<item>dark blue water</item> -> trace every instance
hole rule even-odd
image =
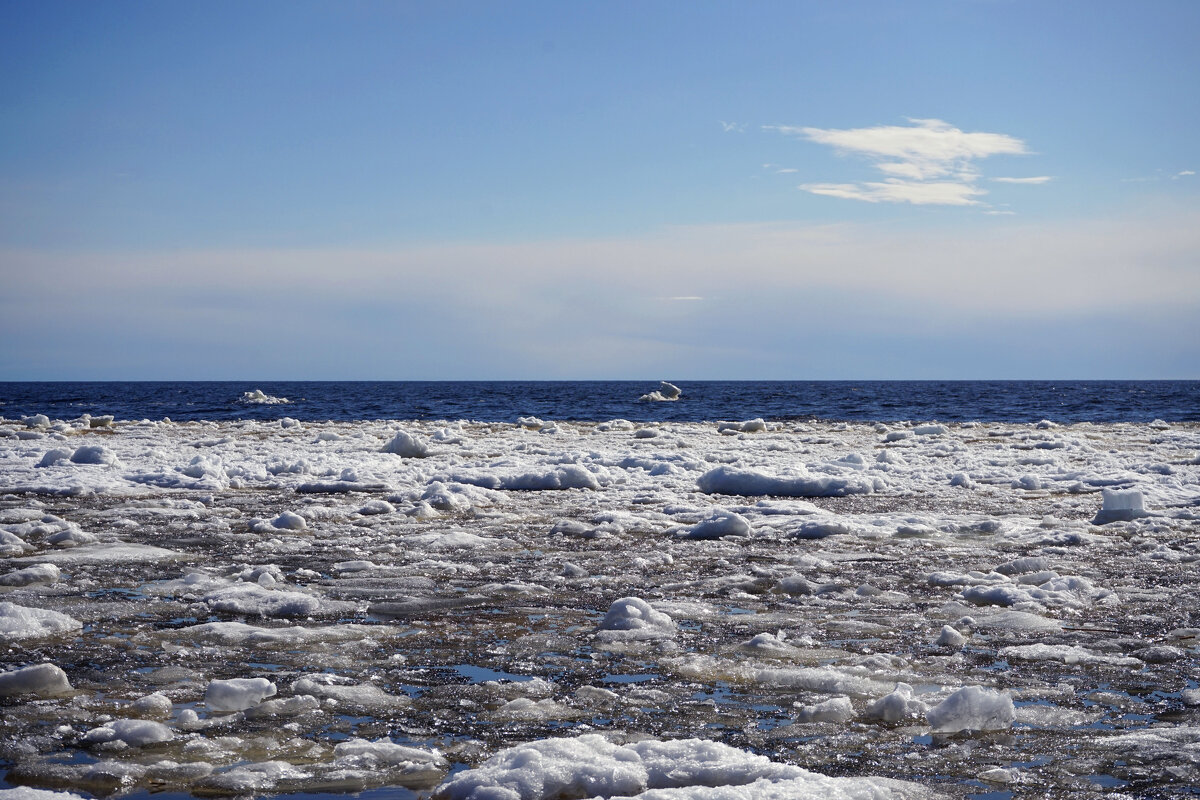
[[[530,415],[549,420],[712,421],[761,417],[766,419],[995,421],[1030,422],[1047,419],[1062,423],[1086,421],[1200,421],[1200,381],[981,381],[679,382],[684,395],[676,402],[644,402],[637,398],[658,388],[655,382],[589,382],[100,382],[0,383],[0,416],[12,419],[40,413],[55,419],[73,419],[85,413],[128,419],[218,420],[295,418],[309,421],[387,419],[507,421]],[[285,405],[254,405],[241,402],[242,393],[256,389],[293,401]]]

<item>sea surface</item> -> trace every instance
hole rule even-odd
[[[711,421],[761,417],[768,420],[905,420],[1034,422],[1047,419],[1060,423],[1099,422],[1200,421],[1200,381],[674,381],[683,394],[676,402],[652,402],[638,399],[659,387],[653,381],[353,382],[227,382],[0,382],[0,416],[13,419],[41,413],[55,419],[110,415],[118,419],[224,420],[293,418],[306,421],[337,421],[381,419],[511,421],[526,415],[552,420]],[[243,395],[257,390],[287,403],[246,402]]]

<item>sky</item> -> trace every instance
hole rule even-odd
[[[1200,379],[1200,4],[1191,0],[848,0],[844,2],[485,2],[0,0],[0,380],[911,379]]]

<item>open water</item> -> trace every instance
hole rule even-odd
[[[1200,381],[675,381],[683,393],[677,402],[647,402],[638,398],[657,389],[657,383],[634,381],[444,382],[14,382],[0,383],[0,416],[12,419],[40,413],[57,419],[109,415],[122,419],[224,420],[294,418],[307,421],[340,421],[382,419],[512,421],[523,415],[555,420],[705,421],[731,419],[907,420],[1033,422],[1048,419],[1059,423],[1098,422],[1200,421]],[[243,394],[256,390],[289,403],[245,403]]]

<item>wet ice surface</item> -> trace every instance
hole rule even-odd
[[[689,796],[697,782],[727,787],[713,797],[798,796],[818,788],[827,796],[913,796],[910,782],[950,796],[1100,795],[1189,796],[1200,781],[1200,619],[1195,582],[1200,547],[1200,425],[973,425],[561,423],[526,418],[517,423],[381,423],[0,421],[0,758],[10,784],[97,794],[166,791],[199,796],[402,788],[449,798],[506,779],[517,796]]]

